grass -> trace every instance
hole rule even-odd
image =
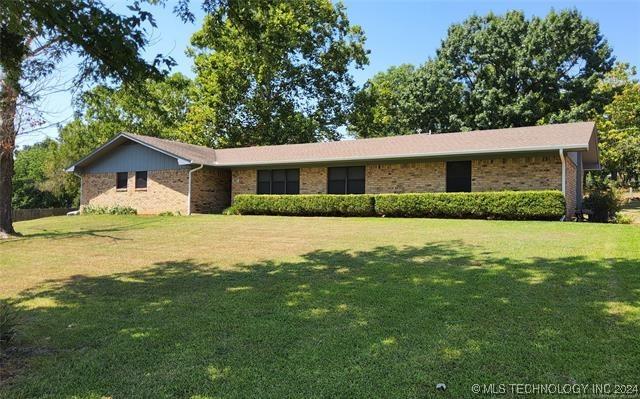
[[[640,234],[639,226],[544,222],[516,222],[371,218],[356,219],[212,216],[175,217],[87,216],[40,219],[16,224],[25,237],[0,243],[0,294],[23,313],[22,335],[16,348],[0,357],[0,398],[66,397],[73,398],[363,397],[474,397],[470,387],[476,383],[601,383],[638,384],[640,357]],[[434,390],[439,381],[448,384],[446,393]]]
[[[629,200],[629,201],[623,208],[621,212],[622,214],[627,216],[631,218],[633,223],[640,224],[640,198],[634,198]]]

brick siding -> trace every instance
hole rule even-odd
[[[300,168],[300,194],[324,194],[327,190],[327,167],[315,167],[311,168]]]
[[[565,197],[567,205],[567,217],[570,218],[574,216],[576,205],[576,180],[577,168],[573,161],[569,158],[571,157],[565,156],[566,164],[566,176]]]
[[[550,154],[545,156],[511,157],[472,160],[472,191],[526,190],[552,189],[561,190],[561,162],[559,154]]]
[[[366,193],[374,194],[387,193],[441,192],[446,190],[445,161],[431,161],[429,162],[405,163],[381,164],[366,165],[365,188]]]
[[[232,174],[231,193],[232,199],[239,194],[256,194],[257,190],[257,174],[256,169],[233,169]]]
[[[558,154],[550,153],[545,155],[489,158],[472,160],[472,191],[531,190],[553,189],[561,191],[561,160]],[[370,194],[385,193],[446,192],[446,161],[426,161],[424,162],[366,164],[365,191]],[[301,167],[300,172],[300,194],[319,194],[326,193],[327,185],[327,167]],[[256,169],[237,169],[232,171],[232,196],[239,194],[256,194]],[[567,157],[567,209],[572,211],[575,206],[575,166]]]
[[[188,169],[178,169],[176,170],[168,170],[148,171],[147,188],[143,190],[135,190],[135,172],[128,172],[128,182],[126,191],[116,190],[116,173],[108,173],[86,174],[82,176],[82,200],[81,207],[89,204],[99,206],[112,206],[116,205],[129,206],[135,208],[139,214],[155,214],[166,211],[187,213],[188,173]]]
[[[206,167],[192,173],[191,213],[216,213],[220,212],[230,205],[231,187],[231,172],[228,170],[208,168]]]
[[[167,211],[187,213],[188,169],[149,171],[147,190],[135,190],[135,172],[129,172],[128,190],[124,191],[115,191],[116,173],[86,174],[83,178],[82,205],[93,204],[101,206],[123,205],[134,207],[142,214],[151,214]],[[561,161],[558,154],[478,159],[472,161],[472,191],[561,189]],[[366,169],[365,191],[369,193],[441,192],[446,190],[446,161],[426,161],[422,162],[367,164]],[[230,199],[239,194],[256,194],[257,169],[235,169],[231,171],[211,168],[204,168],[193,173],[192,192],[192,213],[219,212],[229,205]],[[300,194],[326,194],[327,184],[327,167],[302,167],[300,171]],[[568,215],[572,213],[575,206],[575,194],[576,166],[567,156],[566,190]]]

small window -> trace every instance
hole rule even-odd
[[[138,189],[146,189],[147,187],[147,171],[137,171],[136,173],[135,188]]]
[[[258,170],[257,183],[257,194],[299,194],[299,169],[277,169],[273,170]]]
[[[471,161],[455,161],[455,162],[446,162],[446,192],[470,192],[472,179],[471,172]]]
[[[119,190],[126,190],[127,188],[128,174],[127,172],[118,172],[117,174],[116,185],[116,189]]]
[[[328,188],[327,192],[330,194],[365,194],[365,166],[353,166],[351,167],[334,167],[328,168]]]

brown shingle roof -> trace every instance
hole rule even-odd
[[[589,143],[594,130],[594,122],[582,122],[539,126],[441,134],[423,134],[317,143],[223,149],[216,150],[216,166],[240,166],[358,160],[421,158],[470,154],[524,152],[563,149],[585,151],[589,149]]]
[[[189,144],[177,141],[169,140],[148,136],[139,135],[128,133],[123,133],[122,135],[133,139],[136,141],[170,154],[189,161],[196,164],[203,164],[213,166],[215,165],[216,158],[214,149],[207,147]]]
[[[92,158],[106,148],[127,138],[177,158],[181,164],[202,164],[210,166],[227,167],[256,166],[378,160],[395,160],[479,154],[519,153],[560,150],[585,151],[583,159],[590,165],[598,165],[597,141],[594,122],[572,123],[442,134],[423,134],[317,143],[249,147],[215,150],[211,148],[147,136],[123,133],[69,168],[68,171],[73,171],[75,166],[90,163]]]

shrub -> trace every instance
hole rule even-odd
[[[380,215],[403,217],[432,217],[455,218],[483,218],[513,220],[559,220],[565,213],[565,199],[560,191],[502,191],[500,192],[444,193],[394,194],[382,194],[376,196],[376,213]]]
[[[17,333],[17,329],[19,324],[19,319],[17,311],[8,303],[5,301],[0,301],[0,347],[7,347],[15,337]]]
[[[225,210],[225,214],[247,214],[307,216],[366,216],[427,217],[460,218],[485,218],[523,220],[559,220],[565,213],[565,199],[560,191],[506,191],[504,192],[392,194],[368,195],[240,195],[235,198],[233,206]]]
[[[632,224],[634,220],[631,216],[620,213],[617,213],[615,216],[614,222],[618,224]]]
[[[583,207],[590,210],[592,213],[589,218],[589,221],[604,223],[614,220],[616,215],[622,206],[622,198],[618,191],[613,187],[610,188],[596,189],[590,192],[583,202]]]
[[[370,195],[326,195],[322,194],[316,195],[243,195],[235,196],[233,205],[228,212],[234,212],[245,215],[255,214],[266,215],[311,216],[371,216],[375,215],[374,196]]]
[[[175,212],[175,213],[171,211],[164,211],[160,213],[159,212],[158,216],[179,216],[182,214],[179,212]]]
[[[225,215],[240,215],[240,213],[236,207],[234,206],[230,206],[222,211],[222,214]]]
[[[114,206],[106,206],[87,205],[82,208],[82,214],[89,215],[137,215],[137,209],[127,206],[116,205]]]

